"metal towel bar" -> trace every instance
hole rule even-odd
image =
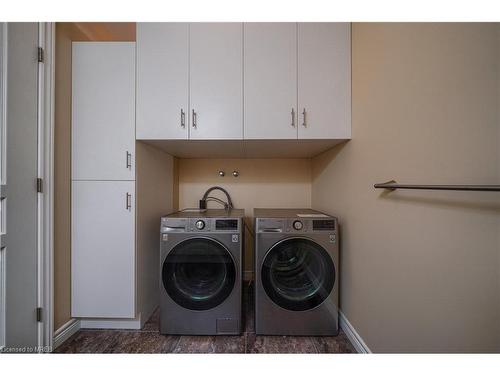
[[[425,185],[403,184],[398,184],[396,181],[392,180],[384,183],[378,183],[374,185],[374,188],[378,188],[390,190],[392,191],[398,189],[406,189],[429,190],[440,190],[463,191],[500,191],[500,185]]]

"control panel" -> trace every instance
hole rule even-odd
[[[238,232],[241,224],[241,219],[210,218],[175,218],[165,217],[161,219],[161,233],[190,232]]]
[[[326,231],[327,232],[332,232],[336,230],[336,220],[332,218],[325,219],[303,218],[295,218],[261,218],[257,220],[256,231],[260,233],[297,233],[320,232]]]
[[[335,220],[331,220],[331,219],[326,220],[320,219],[322,220],[313,220],[313,230],[317,230],[319,231],[323,230],[332,231],[336,229],[335,224]]]

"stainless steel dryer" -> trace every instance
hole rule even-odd
[[[161,218],[160,293],[160,333],[165,334],[200,335],[240,335],[242,324],[242,305],[243,235],[244,231],[243,224],[244,210],[233,210],[227,211],[223,210],[189,211],[181,211]]]
[[[256,334],[265,335],[338,335],[338,303],[339,299],[338,278],[339,251],[338,246],[338,226],[336,218],[308,209],[254,209],[255,225],[255,326]]]

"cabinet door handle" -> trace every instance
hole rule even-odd
[[[131,194],[127,192],[126,195],[126,210],[130,210],[131,208]]]
[[[197,115],[194,109],[192,111],[192,125],[195,129],[197,126]]]
[[[131,156],[132,156],[130,152],[126,151],[126,167],[127,169],[131,169],[132,164],[131,160]]]
[[[306,121],[306,109],[304,108],[302,113],[303,117],[303,121],[302,125],[305,127],[307,126]]]
[[[294,108],[292,108],[291,113],[291,126],[294,127],[295,127],[295,113]]]
[[[181,107],[181,116],[180,114],[181,122],[181,127],[185,127],[185,113]]]

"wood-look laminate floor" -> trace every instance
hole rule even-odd
[[[281,336],[255,336],[254,325],[253,291],[252,286],[245,288],[244,299],[246,315],[246,326],[244,332],[241,336],[183,336],[161,335],[158,328],[159,318],[159,311],[157,310],[141,330],[81,330],[59,347],[55,352],[60,353],[356,353],[353,347],[341,329],[337,337],[303,337]]]

